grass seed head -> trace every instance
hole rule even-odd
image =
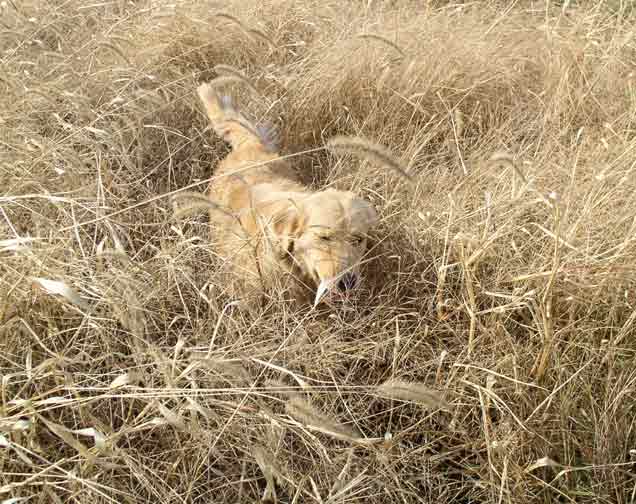
[[[328,140],[327,147],[333,152],[339,154],[350,154],[389,169],[408,180],[412,181],[413,177],[409,174],[393,154],[383,146],[372,142],[363,138],[347,136],[337,136]]]
[[[385,44],[393,49],[397,52],[402,56],[406,56],[405,55],[404,51],[396,44],[385,37],[377,34],[368,33],[358,35],[359,38],[367,40],[374,40],[379,41]]]
[[[395,379],[386,381],[375,389],[381,395],[388,398],[415,402],[433,409],[442,409],[449,410],[450,407],[443,398],[441,393],[421,383],[404,381]]]

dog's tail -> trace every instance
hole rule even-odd
[[[267,138],[270,132],[265,128],[257,128],[238,111],[235,109],[229,96],[219,96],[210,84],[204,83],[199,86],[197,90],[215,132],[222,138],[231,145],[233,149],[245,143],[257,143],[270,150],[273,148],[273,139]]]

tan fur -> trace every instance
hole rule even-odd
[[[223,104],[210,85],[202,84],[198,89],[198,93],[216,133],[231,145],[232,150],[219,164],[209,191],[210,199],[236,217],[232,219],[222,212],[211,211],[211,222],[220,254],[231,266],[234,274],[241,282],[246,294],[272,289],[289,291],[296,299],[306,299],[322,280],[342,278],[347,271],[358,279],[360,262],[366,251],[366,236],[376,222],[377,216],[372,206],[351,192],[331,190],[313,192],[300,183],[290,165],[276,152],[271,152],[250,123],[237,111],[228,104]]]

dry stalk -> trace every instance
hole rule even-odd
[[[478,310],[474,286],[474,275],[466,257],[463,241],[460,240],[460,257],[461,261],[465,287],[468,299],[468,305],[466,307],[470,317],[468,344],[467,352],[469,357],[471,356],[474,349],[474,340],[477,323],[477,312]]]
[[[397,44],[382,36],[377,34],[369,33],[359,34],[358,38],[370,40],[374,40],[379,41],[385,44],[393,49],[397,52],[403,57],[406,56],[404,52]]]
[[[541,353],[534,365],[532,373],[537,381],[542,380],[549,364],[554,345],[555,333],[554,314],[555,304],[557,300],[554,290],[557,277],[561,262],[561,242],[560,238],[561,230],[561,217],[560,204],[555,197],[554,206],[554,234],[556,238],[554,243],[551,272],[545,290],[540,307],[543,326],[543,345]]]

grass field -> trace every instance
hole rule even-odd
[[[630,503],[636,500],[636,37],[634,14],[629,1],[485,2],[289,0],[169,1],[4,0],[0,12],[0,503],[191,503],[276,501],[283,503]],[[176,220],[170,196],[182,189],[204,191],[227,147],[210,130],[195,93],[197,83],[217,77],[219,63],[240,70],[255,88],[236,83],[227,89],[256,118],[274,126],[283,149],[309,183],[356,190],[374,203],[381,215],[363,289],[349,305],[311,309],[270,299],[264,308],[237,311],[204,214]],[[386,146],[413,177],[411,182],[380,165],[328,152],[323,146],[333,135],[357,135]]]

